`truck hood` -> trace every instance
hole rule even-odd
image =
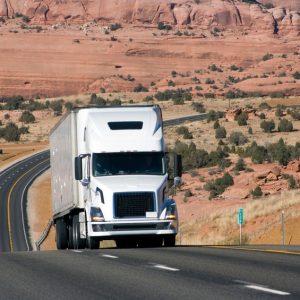
[[[95,177],[92,179],[93,183],[93,187],[98,187],[104,191],[109,191],[113,193],[116,192],[120,192],[143,191],[157,191],[162,185],[166,180],[167,175],[158,176],[148,175],[119,175],[117,176],[111,176]]]

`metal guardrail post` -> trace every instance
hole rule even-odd
[[[51,219],[50,219],[45,228],[39,239],[35,242],[37,252],[38,251],[40,251],[40,247],[47,237],[53,224],[53,220]]]

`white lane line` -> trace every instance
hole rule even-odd
[[[274,294],[279,295],[285,296],[286,295],[290,295],[290,293],[288,292],[286,292],[278,290],[267,288],[262,286],[254,285],[247,285],[244,287],[257,290],[265,292]]]
[[[84,251],[78,250],[71,250],[72,252],[77,253],[82,253]]]
[[[175,271],[173,272],[180,271],[179,269],[175,268],[169,267],[165,265],[164,265],[157,264],[152,267],[156,268],[161,269],[169,271]]]
[[[119,257],[117,256],[110,255],[106,254],[103,254],[102,257],[110,258],[112,259],[116,259]]]

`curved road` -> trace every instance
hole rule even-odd
[[[0,248],[0,252],[27,251],[32,250],[29,240],[26,209],[26,198],[29,185],[43,172],[50,167],[49,162],[49,152],[48,150],[32,156],[14,164],[0,173]]]

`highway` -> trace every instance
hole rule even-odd
[[[108,249],[37,252],[27,252],[7,253],[0,255],[0,299],[115,299],[264,299],[300,299],[300,256],[295,254],[269,253],[228,249],[220,249],[201,247],[177,247],[173,248]]]
[[[49,164],[49,151],[44,151],[44,152],[37,154],[16,163],[0,173],[0,242],[0,252],[17,251],[32,251],[28,231],[26,208],[26,198],[29,185],[43,172],[50,167]]]

